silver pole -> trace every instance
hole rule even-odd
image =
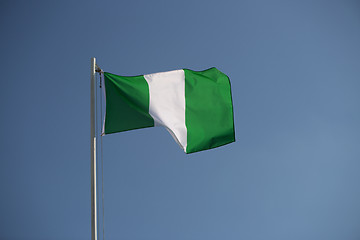
[[[96,146],[95,123],[95,89],[96,59],[91,57],[91,63],[90,96],[90,147],[91,163],[90,161],[91,169],[91,240],[97,240],[97,202],[96,195],[97,197],[96,180]]]

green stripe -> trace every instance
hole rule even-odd
[[[104,74],[106,91],[106,105],[105,128],[105,134],[113,133],[142,128],[150,127],[154,126],[154,121],[149,112],[149,88],[147,82],[143,76],[126,77],[120,76],[105,72]]]
[[[186,152],[190,153],[213,148],[227,144],[235,141],[232,100],[231,95],[231,91],[229,78],[224,74],[215,68],[212,68],[207,70],[199,72],[185,69],[185,88],[186,110],[185,115],[187,131],[187,147]]]

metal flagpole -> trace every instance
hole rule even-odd
[[[91,169],[91,240],[97,240],[97,200],[96,195],[97,197],[96,180],[96,146],[95,123],[95,85],[96,63],[96,58],[91,58],[91,62],[90,93],[90,153],[91,157],[90,161]]]

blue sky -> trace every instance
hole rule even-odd
[[[0,172],[0,239],[90,239],[90,216],[89,91],[90,57],[96,57],[99,65],[106,71],[121,75],[138,75],[184,68],[199,70],[216,67],[231,78],[237,142],[220,148],[188,155],[184,154],[164,128],[151,128],[110,135],[103,138],[105,210],[105,239],[197,240],[201,239],[298,240],[348,240],[360,238],[360,174],[360,44],[360,4],[356,1],[257,1],[128,1],[94,2],[4,1],[0,3],[1,94],[0,149],[2,154]]]

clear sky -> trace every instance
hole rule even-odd
[[[106,71],[121,75],[137,75],[186,68],[200,71],[215,66],[231,78],[236,130],[236,142],[223,147],[189,155],[184,154],[165,129],[152,128],[105,136],[103,142],[105,209],[105,238],[135,240],[240,240],[356,240],[360,238],[360,3],[356,1],[249,1],[83,1],[0,1],[1,124],[0,151],[0,239],[23,240],[90,239],[90,167],[89,138],[90,122],[89,91],[90,57],[96,57],[99,65]]]

